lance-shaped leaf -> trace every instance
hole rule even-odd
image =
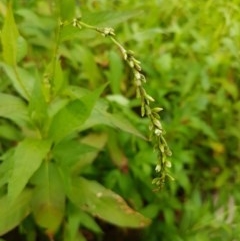
[[[85,122],[81,128],[82,130],[90,128],[96,125],[106,125],[111,127],[131,134],[141,138],[145,140],[147,139],[128,119],[121,114],[114,114],[107,112],[107,107],[104,102],[103,104],[101,101],[98,101],[94,107],[94,108],[86,122]]]
[[[50,131],[49,129],[50,136],[54,141],[58,142],[69,135],[79,130],[82,125],[86,120],[89,116],[91,112],[98,97],[105,87],[105,84],[104,86],[82,97],[82,98],[70,101],[68,104],[58,111],[54,117],[50,126]]]
[[[47,123],[47,104],[45,100],[43,92],[41,83],[39,79],[37,77],[34,82],[34,84],[33,88],[29,102],[29,114],[34,123],[39,127],[42,127],[44,123]]]
[[[21,125],[22,124],[26,122],[28,118],[27,109],[27,108],[24,102],[19,98],[11,95],[0,93],[0,117],[3,117],[11,120],[17,124]]]
[[[23,68],[17,67],[13,67],[1,62],[0,63],[0,67],[2,67],[4,71],[10,80],[12,84],[15,89],[23,98],[28,100],[30,97],[33,89],[33,85],[35,81],[35,79],[33,75],[30,72]]]
[[[24,188],[33,174],[40,166],[44,158],[50,149],[51,144],[52,143],[48,140],[26,139],[19,143],[15,150],[13,157],[13,169],[12,174],[9,181],[8,188],[8,195],[10,200],[14,200],[21,192]]]
[[[17,40],[19,36],[18,30],[14,20],[12,9],[10,4],[9,4],[2,31],[2,37],[1,35],[3,50],[3,58],[6,63],[12,66],[16,65],[17,55]]]
[[[90,181],[83,178],[76,178],[73,182],[72,186],[69,193],[69,197],[72,202],[79,207],[97,217],[116,225],[124,227],[140,228],[149,225],[150,220],[139,213],[130,208],[124,200],[120,196],[108,189],[107,189],[98,183],[94,181]]]
[[[54,234],[57,230],[61,223],[64,215],[65,201],[65,197],[64,190],[60,176],[58,172],[57,167],[54,163],[48,162],[44,162],[39,169],[35,174],[32,179],[35,186],[35,189],[32,202],[32,206],[35,219],[38,225],[42,227],[46,230],[48,234]]]
[[[18,197],[18,198],[13,201],[15,202],[9,202],[9,201],[7,196],[3,196],[0,200],[0,236],[8,232],[20,224],[23,219],[29,214],[30,210],[30,201],[32,196],[32,192],[28,190],[24,190]]]

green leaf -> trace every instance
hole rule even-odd
[[[80,56],[82,57],[78,59],[81,62],[83,71],[84,78],[86,78],[90,81],[91,87],[96,87],[101,79],[101,75],[99,69],[97,65],[93,54],[89,48],[78,46],[75,50],[79,57]]]
[[[11,120],[17,124],[20,125],[25,124],[23,123],[27,122],[28,118],[27,108],[24,102],[19,98],[12,95],[11,95],[0,93],[0,117],[6,118]]]
[[[83,21],[87,23],[92,25],[105,27],[108,26],[112,26],[110,27],[116,26],[116,25],[121,23],[121,24],[129,19],[140,15],[144,13],[143,12],[138,10],[131,10],[129,11],[123,11],[119,12],[113,11],[115,12],[111,11],[93,12],[95,13],[85,11],[83,17]]]
[[[122,81],[123,75],[123,63],[121,59],[120,55],[113,51],[110,51],[109,54],[109,61],[110,63],[109,70],[107,73],[108,80],[110,84],[113,94],[119,94],[120,92],[120,86]]]
[[[13,163],[12,159],[13,155],[13,149],[10,149],[4,153],[5,154],[1,156],[0,159],[3,162],[0,162],[0,187],[8,183],[9,179],[10,175],[11,177],[11,172],[13,167]]]
[[[81,212],[79,212],[79,209],[75,208],[71,208],[67,213],[68,215],[66,224],[64,226],[64,241],[86,241],[85,237],[82,234],[79,230],[80,226],[81,218]],[[70,205],[69,205],[70,207],[72,206]]]
[[[106,125],[119,130],[132,134],[145,140],[146,140],[146,137],[137,130],[135,126],[122,115],[120,113],[116,114],[112,114],[107,112],[105,103],[98,101],[92,112],[90,116],[84,124],[81,129],[86,129],[96,125]]]
[[[89,94],[84,96],[80,99],[75,100],[71,101],[65,106],[57,112],[55,116],[54,116],[49,130],[50,136],[54,141],[58,142],[69,135],[79,130],[82,125],[86,120],[89,116],[94,105],[98,97],[102,91],[105,86],[102,87]]]
[[[60,143],[55,146],[54,145],[53,153],[53,157],[57,162],[61,163],[61,165],[70,167],[80,159],[83,155],[97,150],[97,149],[92,146],[85,144],[79,142],[74,140],[68,140],[66,141],[60,142]]]
[[[38,127],[42,127],[43,124],[47,122],[47,103],[46,103],[42,88],[42,86],[40,81],[37,77],[34,82],[34,84],[33,88],[29,102],[29,112],[30,116],[33,121]]]
[[[19,195],[26,185],[31,177],[40,166],[44,158],[50,149],[51,144],[52,143],[48,140],[26,139],[19,143],[15,150],[13,157],[13,169],[12,174],[9,181],[8,190],[8,195],[11,200],[15,200],[18,195]]]
[[[139,213],[130,208],[122,198],[118,195],[110,190],[105,188],[98,183],[94,181],[90,181],[83,178],[76,178],[73,182],[69,195],[70,200],[76,205],[86,211],[90,213],[94,216],[102,219],[111,223],[119,226],[126,227],[139,228],[144,227],[150,224],[150,219],[146,218]]]
[[[81,140],[81,143],[92,147],[92,148],[96,150],[92,150],[92,151],[81,155],[73,168],[72,172],[78,173],[80,172],[82,168],[93,163],[93,162],[96,158],[101,150],[105,147],[107,141],[107,137],[106,133],[91,133],[85,137]]]
[[[96,222],[93,217],[88,214],[89,213],[83,212],[84,211],[77,209],[79,210],[75,210],[77,211],[80,218],[80,224],[84,227],[96,233],[100,233],[101,235],[102,231],[101,228],[99,226]]]
[[[17,62],[20,62],[27,54],[27,49],[28,51],[27,45],[27,41],[21,36],[19,36],[17,40]]]
[[[23,219],[30,213],[30,201],[32,196],[32,192],[28,190],[24,190],[18,197],[18,198],[13,201],[15,202],[9,202],[9,200],[7,196],[2,197],[0,200],[0,236],[3,235],[11,230],[20,224]]]
[[[60,225],[62,221],[64,215],[65,203],[65,197],[64,190],[60,176],[58,172],[57,167],[54,163],[48,162],[44,162],[43,164],[35,174],[32,179],[35,186],[35,189],[33,195],[32,205],[34,217],[38,225],[42,227],[46,230],[48,234],[52,234],[56,232]]]
[[[215,140],[219,139],[218,138],[213,129],[205,122],[199,118],[193,116],[189,119],[191,120],[189,125],[194,128],[201,131],[207,136]]]
[[[57,4],[59,4],[61,20],[72,20],[75,16],[75,4],[76,6],[75,0],[59,0],[61,1],[56,1]]]
[[[10,4],[9,3],[8,7],[4,23],[2,31],[2,35],[1,40],[2,38],[3,54],[3,58],[6,63],[12,66],[14,66],[16,65],[17,55],[17,43],[19,34],[18,31],[17,27],[15,23],[12,8]]]
[[[53,87],[54,95],[56,95],[57,96],[61,91],[64,86],[65,82],[65,80],[61,65],[60,61],[56,61],[55,66],[55,70],[53,80]]]
[[[28,100],[30,98],[33,88],[34,83],[35,81],[34,76],[27,71],[23,68],[17,67],[14,68],[10,66],[3,63],[0,63],[1,68],[2,67],[12,83],[12,84],[18,93],[24,98]]]
[[[13,125],[8,123],[4,123],[6,124],[1,124],[0,127],[0,137],[8,140],[16,141],[20,141],[20,140],[22,137],[22,135],[21,135],[19,130]]]

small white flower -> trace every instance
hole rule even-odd
[[[157,172],[160,172],[161,170],[161,165],[159,164],[157,164],[155,168],[156,173]]]
[[[165,167],[171,168],[172,165],[170,161],[166,161],[165,165],[167,166]]]
[[[99,198],[101,198],[103,194],[104,193],[99,192],[95,195]]]
[[[154,133],[158,136],[160,136],[162,134],[162,130],[158,129],[155,129]]]

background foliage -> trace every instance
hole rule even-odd
[[[26,125],[26,115],[31,117],[31,124],[45,134],[49,131],[54,140],[59,143],[53,150],[53,155],[63,170],[71,165],[71,174],[75,177],[80,174],[85,179],[77,179],[74,188],[78,190],[97,190],[106,187],[121,195],[131,207],[153,220],[151,225],[141,230],[132,231],[108,226],[105,222],[93,219],[89,215],[69,204],[63,214],[61,208],[55,213],[57,218],[50,221],[48,229],[55,230],[63,216],[68,220],[58,229],[59,241],[65,234],[65,240],[107,240],[109,236],[117,235],[115,240],[176,240],[190,241],[207,240],[238,240],[240,235],[239,195],[240,159],[240,101],[239,97],[240,75],[239,61],[240,37],[240,0],[228,1],[221,0],[193,1],[183,0],[151,1],[62,1],[61,8],[53,1],[11,1],[18,29],[11,27],[10,31],[3,23],[6,17],[7,5],[5,1],[0,2],[0,15],[2,50],[7,42],[4,38],[16,37],[18,46],[13,55],[1,52],[0,74],[1,106],[0,132],[1,144],[0,149],[1,157],[0,182],[1,186],[0,217],[4,217],[4,210],[11,210],[10,216],[15,214],[13,207],[17,207],[17,203],[28,203],[32,195],[27,189],[19,197],[22,202],[12,203],[10,207],[5,198],[6,184],[10,174],[4,170],[12,170],[10,159],[21,155],[23,160],[34,154],[36,148],[41,150],[33,163],[40,163],[30,167],[39,171],[33,176],[24,169],[25,174],[32,178],[29,184],[38,186],[38,196],[47,195],[44,191],[48,184],[41,181],[47,173],[53,177],[55,190],[59,195],[59,207],[62,207],[62,186],[56,181],[61,179],[53,163],[39,167],[42,156],[46,156],[51,144],[46,139],[45,143],[26,139],[36,137],[35,129]],[[61,43],[57,51],[62,63],[51,67],[51,62],[56,44],[56,31],[59,15],[64,20],[70,20],[78,13],[85,22],[93,25],[114,27],[118,38],[128,49],[132,49],[141,61],[144,72],[148,80],[146,89],[164,109],[162,115],[167,139],[173,153],[171,173],[177,181],[172,182],[168,181],[161,192],[153,192],[152,180],[155,176],[156,154],[152,150],[152,146],[142,137],[148,135],[147,120],[140,118],[140,103],[135,98],[135,92],[131,82],[131,74],[116,47],[106,38],[93,31],[82,29],[80,32],[67,27],[59,38]],[[18,227],[18,234],[25,235],[26,240],[32,240],[43,232],[36,225],[44,226],[44,221],[35,208],[32,216],[28,216]],[[9,195],[14,200],[23,189],[26,183],[18,183],[17,172],[8,184]],[[112,200],[106,200],[100,204],[98,216],[117,225],[125,226],[107,217]],[[48,93],[48,72],[55,67],[55,86],[54,93]],[[14,73],[15,63],[18,63],[17,71],[25,82],[26,90],[17,85]],[[68,194],[70,200],[81,207],[83,201],[79,195]],[[48,116],[45,111],[52,94],[57,101],[49,107]],[[83,102],[85,107],[77,116],[71,114]],[[76,234],[80,225],[83,234],[73,237],[66,236]],[[65,128],[65,123],[75,119],[72,126]],[[69,140],[63,137],[70,132],[74,134]],[[93,192],[85,195],[93,201]],[[39,207],[38,197],[32,204]],[[5,234],[4,240],[10,240],[10,234]],[[43,92],[38,91],[43,79]],[[3,109],[10,102],[12,109]],[[66,106],[65,97],[72,99]],[[84,181],[97,180],[100,184]],[[133,226],[134,220],[130,220],[129,227]],[[109,82],[103,91],[102,85]],[[25,149],[30,150],[25,158]],[[53,119],[52,125],[47,118]],[[9,26],[13,26],[9,17]],[[79,118],[83,124],[79,127]],[[90,207],[87,213],[93,213]],[[26,101],[29,106],[25,109]],[[57,112],[64,106],[63,111]],[[20,96],[23,101],[18,101]]]

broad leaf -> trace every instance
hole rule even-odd
[[[14,200],[21,192],[24,188],[35,171],[38,169],[49,150],[52,143],[48,140],[26,139],[19,143],[15,150],[13,157],[13,169],[12,174],[9,181],[8,190],[8,195],[11,200]]]
[[[79,207],[97,217],[116,225],[124,227],[140,228],[149,225],[150,220],[146,218],[139,213],[130,208],[122,198],[118,195],[110,190],[105,188],[98,183],[94,181],[90,181],[83,178],[78,178],[74,180],[69,193],[69,197],[72,202]]]
[[[14,202],[9,202],[8,198],[9,197],[5,196],[0,199],[0,236],[8,232],[20,224],[23,219],[30,213],[30,201],[32,196],[32,192],[30,191],[24,190],[18,197]]]
[[[50,136],[54,141],[58,142],[69,135],[79,130],[82,125],[86,120],[89,116],[96,101],[98,97],[102,91],[105,86],[104,86],[100,88],[83,97],[80,99],[70,101],[68,104],[58,111],[56,115],[54,116],[51,124],[49,134],[50,132]]]
[[[48,234],[52,233],[52,234],[56,232],[60,225],[62,221],[64,215],[65,203],[65,198],[64,189],[62,185],[61,179],[57,169],[56,165],[50,162],[44,162],[43,164],[36,173],[33,178],[33,182],[35,186],[35,189],[32,202],[32,206],[35,219],[38,225],[46,229]]]
[[[11,120],[17,124],[21,125],[22,124],[26,122],[28,118],[27,108],[24,102],[19,98],[12,95],[11,95],[0,93],[0,117],[3,117]]]

